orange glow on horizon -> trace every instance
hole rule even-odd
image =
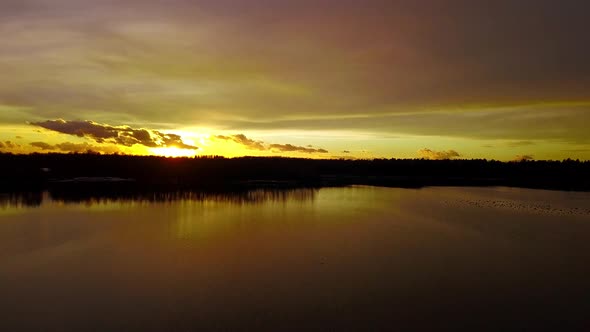
[[[193,157],[199,153],[195,150],[189,149],[184,149],[173,147],[166,147],[164,148],[152,148],[150,149],[153,154],[158,156],[178,158],[181,157]]]

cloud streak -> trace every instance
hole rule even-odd
[[[139,129],[135,129],[128,126],[114,126],[98,123],[91,121],[68,121],[61,119],[56,120],[49,120],[41,122],[34,122],[30,124],[37,126],[53,131],[69,135],[88,138],[100,143],[110,143],[130,147],[134,145],[141,145],[152,148],[171,147],[196,150],[200,148],[186,144],[182,140],[181,135],[160,132],[155,130]]]
[[[320,148],[312,148],[310,144],[308,147],[292,145],[293,144],[269,144],[267,145],[264,141],[254,140],[247,137],[243,134],[237,134],[235,135],[226,136],[224,135],[218,135],[214,136],[214,139],[227,141],[231,141],[242,145],[247,148],[253,150],[263,151],[282,152],[295,152],[312,154],[313,153],[328,153],[328,151],[324,149]]]
[[[529,141],[515,141],[511,142],[508,142],[507,145],[508,147],[512,147],[512,148],[516,147],[520,147],[527,146],[535,145],[535,142]]]

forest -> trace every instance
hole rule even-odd
[[[259,188],[299,188],[303,187],[316,188],[329,186],[368,185],[417,188],[425,186],[505,186],[562,190],[590,191],[590,161],[569,160],[553,161],[531,161],[507,162],[480,159],[470,160],[384,159],[360,160],[328,159],[324,160],[276,157],[251,157],[227,158],[216,156],[205,156],[190,158],[169,158],[153,156],[103,155],[94,153],[50,154],[32,154],[24,155],[0,153],[0,191],[7,192],[45,190],[74,190],[78,191],[123,189],[134,190],[203,190],[218,191]]]

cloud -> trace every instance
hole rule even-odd
[[[3,142],[1,140],[0,143],[0,149],[10,150],[19,148],[22,146],[18,144],[8,140]]]
[[[251,139],[247,137],[243,134],[238,134],[229,136],[219,135],[214,136],[215,139],[228,141],[232,141],[242,145],[249,149],[262,151],[285,152],[291,152],[314,153],[328,153],[328,151],[324,149],[320,148],[316,149],[310,147],[313,145],[307,145],[309,147],[297,146],[290,144],[270,144],[267,146],[264,141],[259,141]]]
[[[276,150],[282,152],[293,152],[314,153],[328,153],[328,151],[324,149],[318,148],[320,149],[308,148],[301,146],[295,146],[291,144],[270,144],[269,149],[272,150]]]
[[[330,156],[331,159],[346,160],[357,160],[358,158],[351,156]]]
[[[262,129],[285,132],[334,130],[377,135],[435,136],[424,139],[434,141],[443,136],[461,139],[538,140],[538,146],[527,151],[541,155],[563,149],[552,143],[590,142],[586,124],[590,122],[590,106],[574,110],[566,105],[556,105],[550,110],[535,101],[561,102],[590,100],[590,45],[587,32],[590,1],[576,0],[501,0],[482,3],[474,0],[363,0],[245,0],[133,0],[125,1],[59,0],[0,0],[0,34],[12,37],[0,39],[0,101],[19,108],[8,115],[5,109],[0,109],[0,121],[15,123],[53,119],[91,119],[100,123],[127,124],[134,128],[161,128],[150,123],[165,123],[166,128],[197,127],[246,132]],[[393,155],[392,147],[369,141],[369,147]],[[463,153],[472,153],[476,146],[452,142],[454,147],[465,146]],[[528,109],[505,111],[508,105],[527,105]],[[423,146],[436,146],[428,141],[413,147],[411,153]],[[125,144],[140,140],[132,136]],[[331,149],[342,150],[351,144]]]
[[[79,116],[91,119],[134,119],[175,124],[222,124],[228,118],[276,120],[303,115],[353,115],[364,109],[371,114],[441,105],[460,106],[464,103],[525,102],[536,100],[576,100],[587,98],[590,47],[586,42],[586,14],[590,6],[587,1],[572,0],[560,6],[551,0],[496,1],[488,6],[482,6],[471,0],[424,0],[418,4],[408,1],[366,0],[366,6],[354,1],[329,0],[311,1],[282,0],[278,1],[254,0],[244,2],[225,0],[172,0],[173,6],[162,0],[126,1],[115,5],[114,1],[64,0],[51,2],[50,10],[46,1],[22,0],[23,5],[6,5],[0,1],[1,34],[14,37],[0,41],[0,65],[6,73],[0,80],[0,100],[30,108],[30,119]],[[68,63],[67,67],[54,66],[57,60]],[[538,38],[540,31],[551,38]],[[225,116],[210,117],[211,111]]]
[[[187,149],[196,150],[200,148],[198,147],[186,144],[183,142],[181,136],[176,134],[167,134],[157,131],[152,131],[162,142],[161,146],[168,147],[174,147],[182,149]]]
[[[519,147],[535,145],[535,142],[531,141],[527,141],[526,140],[522,141],[518,141],[508,142],[507,145],[509,147]]]
[[[105,124],[101,124],[91,121],[68,121],[60,119],[56,120],[49,120],[41,122],[33,122],[32,125],[38,126],[50,130],[65,134],[88,138],[92,139],[98,143],[111,143],[129,147],[137,144],[149,147],[173,147],[196,150],[198,147],[186,144],[182,140],[181,136],[174,134],[165,133],[155,130],[139,129],[135,129],[128,126],[113,126]]]
[[[5,142],[0,142],[0,149],[13,149],[20,148],[20,144],[15,143],[11,141],[3,141]]]
[[[65,142],[54,145],[49,144],[44,142],[31,142],[30,145],[44,151],[54,151],[69,152],[80,153],[90,151],[106,153],[108,154],[113,153],[118,153],[121,151],[115,146],[98,146],[87,143],[79,143]]]
[[[422,158],[433,160],[443,160],[456,158],[461,156],[458,152],[454,150],[442,151],[434,151],[430,149],[425,148],[418,151],[418,155]]]
[[[264,141],[258,141],[247,138],[245,135],[241,134],[237,134],[235,135],[228,136],[220,135],[214,136],[214,138],[222,140],[228,140],[242,145],[249,149],[262,151],[267,149],[264,145]]]
[[[20,146],[20,145],[9,140],[8,140],[4,142],[4,147],[9,149],[13,149],[21,147]]]
[[[513,160],[518,162],[525,161],[529,161],[534,160],[534,156],[530,155],[517,155]]]
[[[48,150],[56,150],[56,147],[53,145],[43,142],[33,142],[29,144],[32,146],[38,148],[45,151]]]
[[[342,153],[346,153],[347,154],[352,153],[348,150],[343,150]]]
[[[64,142],[55,145],[55,147],[61,151],[66,152],[77,152],[77,153],[89,151],[93,151],[107,153],[117,153],[121,151],[115,146],[97,146],[86,143],[78,143]]]
[[[368,129],[373,133],[386,134],[393,133],[405,135],[432,136],[439,136],[494,140],[499,139],[517,141],[545,141],[549,140],[572,143],[590,143],[590,136],[586,125],[590,120],[590,103],[565,103],[520,105],[479,107],[475,106],[458,109],[451,107],[441,110],[433,109],[420,112],[411,110],[402,114],[375,114],[325,117],[301,116],[295,119],[281,119],[274,121],[259,121],[254,119],[226,121],[226,127],[235,130],[263,130],[282,129],[313,130],[322,131],[336,128],[340,130],[361,131]]]

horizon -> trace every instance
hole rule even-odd
[[[405,158],[389,157],[359,158],[349,156],[329,157],[325,158],[319,157],[294,156],[276,155],[261,156],[253,155],[228,156],[218,155],[200,155],[196,154],[192,155],[176,155],[154,154],[143,154],[125,153],[120,151],[107,153],[102,151],[89,150],[85,151],[60,151],[38,152],[38,151],[23,153],[16,153],[9,151],[0,151],[0,155],[15,155],[19,156],[36,155],[91,155],[133,157],[155,157],[167,159],[207,159],[211,158],[230,159],[253,158],[269,158],[309,160],[328,161],[351,161],[396,160],[403,161],[407,160],[424,161],[480,161],[508,163],[531,162],[578,162],[583,163],[590,162],[590,160],[576,158],[552,159],[537,159],[530,156],[517,156],[513,159],[507,160],[488,158],[464,158],[460,157],[446,158],[430,158],[426,156],[412,157]]]

